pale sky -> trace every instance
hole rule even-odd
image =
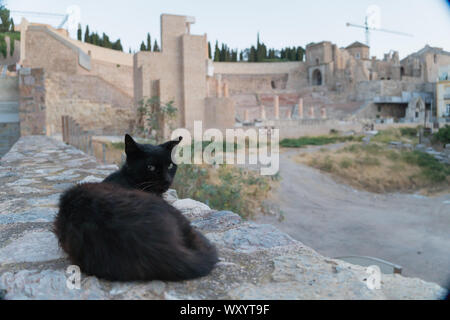
[[[194,16],[197,22],[191,27],[191,34],[207,34],[212,44],[217,40],[225,43],[232,48],[244,49],[256,43],[256,35],[259,31],[261,40],[269,47],[279,49],[286,46],[304,46],[311,42],[330,41],[343,48],[356,40],[365,42],[364,30],[345,26],[346,21],[356,24],[363,24],[366,10],[369,5],[376,5],[380,8],[382,28],[413,34],[414,38],[379,32],[371,32],[371,54],[380,58],[391,49],[399,51],[400,59],[428,44],[450,51],[450,7],[445,0],[349,0],[342,1],[328,0],[257,0],[165,0],[161,1],[137,0],[120,1],[110,0],[6,0],[7,7],[11,10],[29,11],[64,14],[70,5],[77,5],[81,10],[81,22],[83,29],[87,23],[91,31],[104,32],[113,40],[120,37],[125,52],[130,47],[138,51],[141,41],[146,39],[147,32],[160,43],[160,14],[165,13]],[[48,17],[26,16],[29,21],[44,22],[57,27],[62,18]],[[19,23],[22,15],[13,12],[15,23]]]

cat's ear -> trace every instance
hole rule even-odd
[[[182,138],[182,136],[178,136],[180,137],[176,140],[167,141],[159,146],[165,148],[170,151],[177,145],[181,142]]]
[[[126,134],[125,135],[125,152],[128,156],[129,155],[135,154],[140,151],[139,147],[138,145],[130,135]]]

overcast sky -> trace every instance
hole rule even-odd
[[[342,0],[338,1],[332,0],[269,0],[165,0],[161,1],[137,0],[120,1],[110,0],[5,0],[9,9],[14,10],[64,14],[69,6],[76,5],[80,8],[83,28],[87,23],[91,30],[107,33],[113,41],[120,37],[125,51],[138,49],[141,42],[149,31],[153,39],[160,39],[160,14],[166,13],[195,16],[197,22],[190,28],[193,34],[207,34],[211,44],[218,40],[227,44],[232,48],[245,49],[256,42],[256,35],[259,31],[261,40],[269,47],[280,48],[287,46],[304,46],[311,42],[330,41],[343,48],[356,40],[365,42],[364,30],[345,26],[346,22],[363,24],[367,8],[371,5],[377,5],[380,10],[382,28],[414,34],[414,38],[379,32],[371,32],[371,54],[380,58],[391,49],[399,51],[401,58],[422,48],[426,44],[443,48],[450,52],[450,10],[446,0]],[[48,23],[57,26],[63,18],[26,15],[29,21]],[[22,14],[12,13],[16,24],[20,22]]]

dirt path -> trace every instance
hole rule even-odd
[[[258,222],[269,223],[325,255],[333,257],[351,255],[360,255],[377,257],[403,266],[403,275],[420,278],[447,286],[450,279],[450,194],[434,198],[415,195],[395,194],[380,195],[356,190],[346,185],[338,184],[328,176],[310,167],[294,162],[292,156],[305,150],[291,150],[280,153],[280,172],[282,180],[273,200],[284,213],[285,219],[280,223],[275,217],[265,216],[257,218]],[[315,151],[317,147],[307,148],[307,151]],[[341,145],[334,145],[326,148],[336,148]]]

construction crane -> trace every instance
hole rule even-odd
[[[365,34],[366,42],[365,40],[367,46],[370,46],[370,31],[377,31],[395,34],[405,36],[413,37],[413,35],[406,33],[392,30],[384,29],[379,27],[380,21],[380,9],[376,5],[372,5],[367,8],[366,13],[364,25],[360,25],[354,24],[347,22],[346,25],[348,27],[353,27],[365,29]]]

